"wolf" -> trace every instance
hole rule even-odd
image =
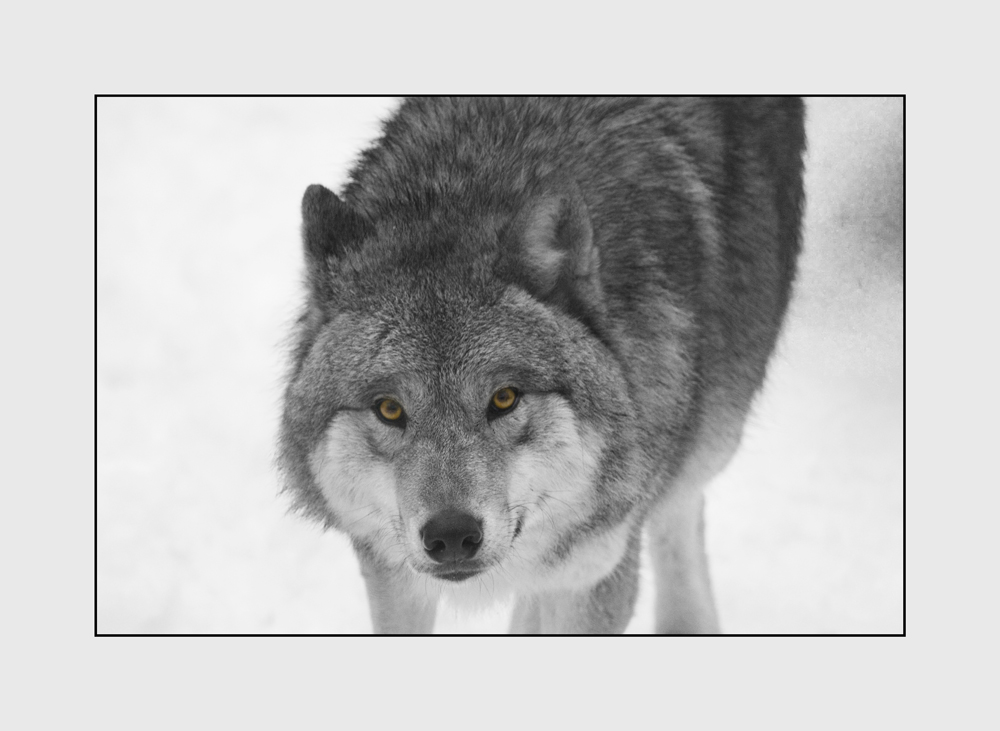
[[[406,100],[384,125],[381,137],[361,155],[340,195],[312,184],[302,199],[302,232],[306,277],[304,310],[296,325],[279,438],[279,465],[297,509],[350,537],[365,580],[376,633],[430,633],[440,595],[513,601],[511,633],[623,633],[634,611],[642,534],[645,529],[656,583],[655,631],[667,634],[719,633],[704,547],[703,488],[731,459],[778,337],[795,273],[803,205],[804,106],[800,98],[430,98]]]

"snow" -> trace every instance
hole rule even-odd
[[[384,99],[101,98],[98,104],[98,629],[100,633],[368,633],[370,626],[363,583],[347,539],[290,515],[273,467],[286,334],[300,297],[299,200],[308,183],[339,186],[353,157],[377,133],[377,122],[396,102]],[[788,323],[739,455],[708,491],[708,549],[723,630],[732,633],[897,633],[903,630],[903,371],[902,99],[810,99],[805,250]],[[501,632],[507,623],[504,609],[470,618],[441,607],[437,632]],[[646,569],[631,633],[645,633],[652,628],[652,594]]]

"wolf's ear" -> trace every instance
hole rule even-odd
[[[595,328],[603,318],[604,308],[600,277],[600,257],[594,243],[589,211],[577,184],[563,175],[548,177],[539,187],[539,192],[529,200],[515,220],[515,229],[518,242],[520,277],[536,297],[563,307]]]
[[[302,233],[305,257],[310,281],[317,292],[322,292],[328,279],[332,261],[337,259],[371,233],[371,226],[365,219],[337,197],[333,192],[321,185],[313,184],[307,188],[302,200]]]
[[[302,202],[303,235],[306,257],[309,262],[318,262],[330,257],[341,257],[346,250],[369,234],[371,228],[366,220],[338,198],[333,192],[319,184],[313,184],[306,189]]]

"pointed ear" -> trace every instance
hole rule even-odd
[[[314,184],[307,188],[302,200],[302,235],[309,279],[317,293],[322,293],[329,277],[331,261],[338,259],[371,233],[372,229],[369,223],[323,185]]]
[[[519,252],[519,276],[537,298],[563,307],[595,328],[605,312],[600,281],[600,257],[594,244],[590,215],[582,195],[575,182],[562,176],[552,176],[539,185],[539,192],[530,198],[516,219],[514,224]]]
[[[313,184],[306,189],[302,202],[303,236],[307,260],[317,262],[329,257],[340,257],[351,246],[370,234],[371,228],[367,221],[343,202],[331,191],[319,184]]]

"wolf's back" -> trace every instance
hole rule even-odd
[[[637,397],[640,419],[658,439],[659,461],[678,464],[699,422],[711,422],[721,408],[726,422],[741,423],[761,382],[787,306],[797,258],[802,204],[803,103],[799,98],[426,98],[408,99],[384,125],[382,137],[362,155],[342,193],[347,206],[379,227],[363,253],[373,271],[382,258],[396,258],[452,274],[442,277],[453,282],[481,279],[490,288],[496,275],[521,285],[519,266],[498,266],[519,243],[510,231],[518,226],[518,216],[554,177],[571,181],[583,197],[599,262],[599,290],[571,312],[596,332],[623,365]],[[598,296],[602,310],[600,327],[585,312]],[[655,396],[666,388],[673,395],[667,404]]]

